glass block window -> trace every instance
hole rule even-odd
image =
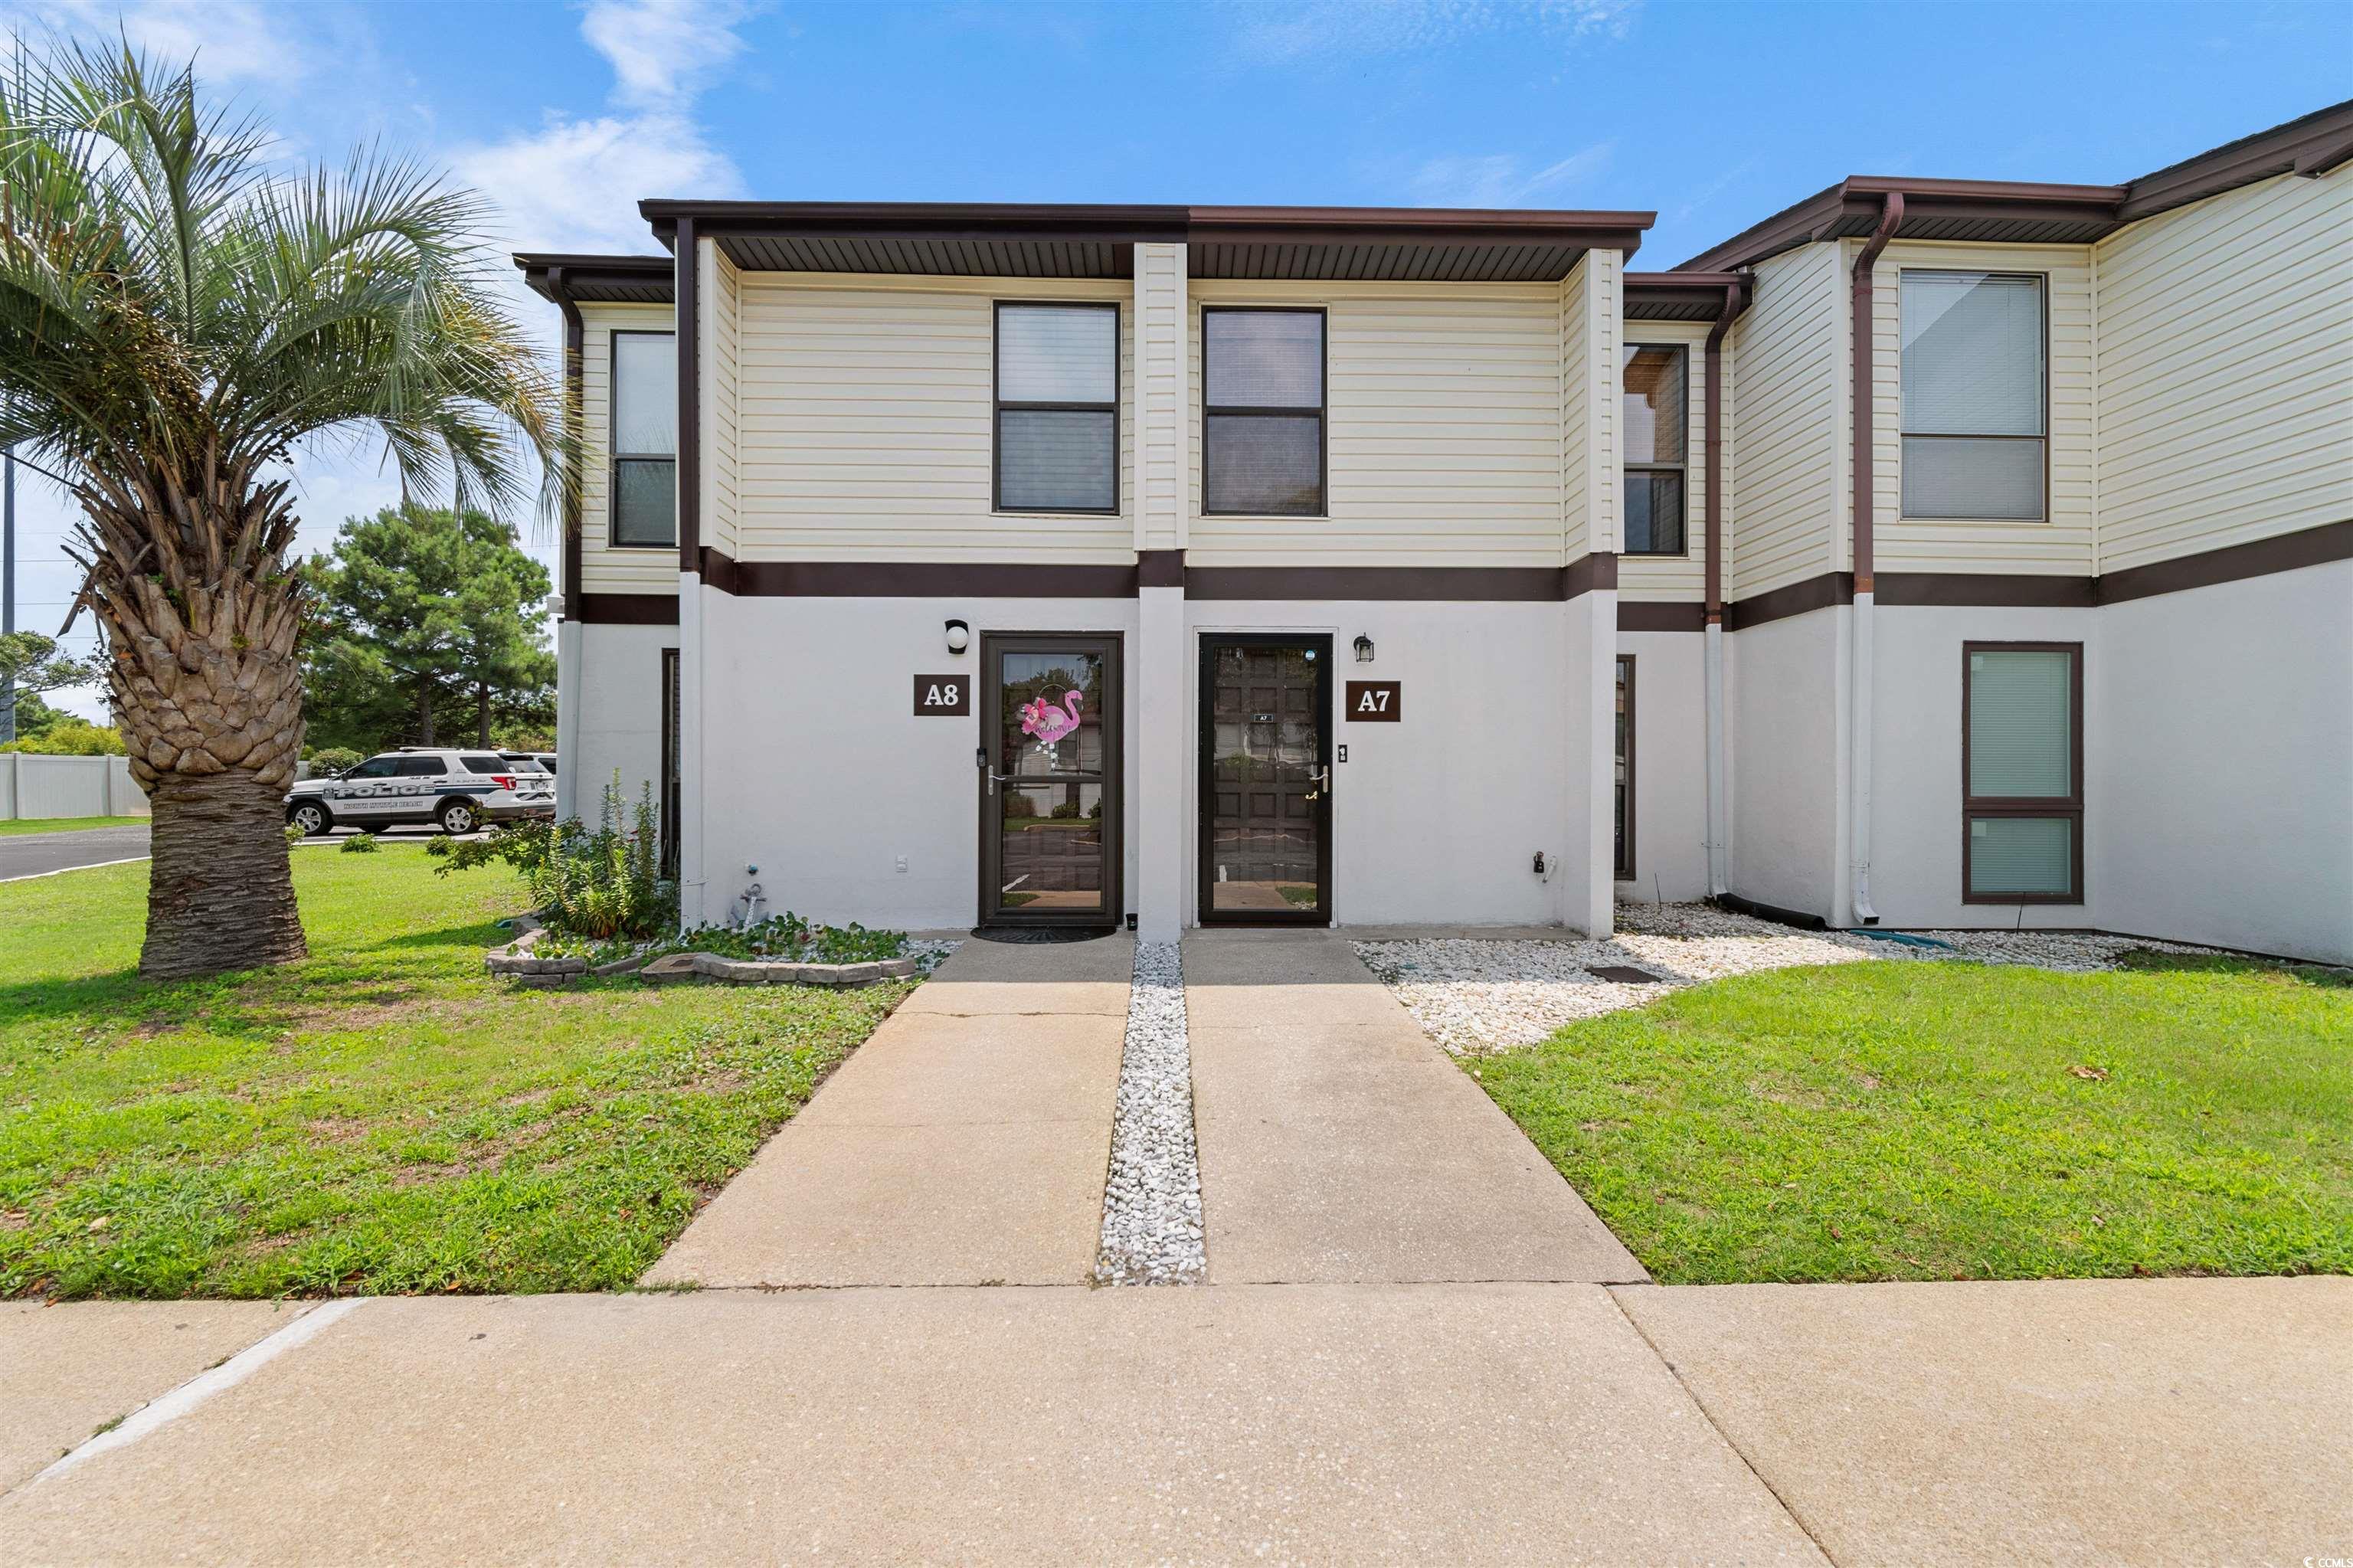
[[[1680,556],[1686,550],[1685,510],[1688,416],[1687,359],[1683,346],[1626,344],[1621,356],[1621,398],[1624,449],[1624,549],[1626,554]]]
[[[674,333],[616,332],[612,334],[610,544],[628,546],[672,547],[676,546],[677,356]]]
[[[2042,520],[2045,514],[2046,379],[2043,279],[2033,276],[1906,270],[1901,274],[1900,366],[1903,515],[1928,519]]]
[[[1042,304],[999,302],[996,312],[996,508],[1002,511],[1115,513],[1119,510],[1119,310],[1116,304]]]
[[[1965,900],[1984,903],[2082,903],[2083,757],[2081,644],[1968,643],[1965,645],[1963,728]]]
[[[1325,510],[1325,317],[1322,311],[1212,308],[1203,311],[1204,421],[1202,436],[1204,513],[1261,515],[1322,515]]]

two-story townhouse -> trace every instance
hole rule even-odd
[[[586,467],[562,571],[560,789],[575,810],[613,774],[659,788],[689,921],[728,919],[756,884],[771,906],[901,927],[1325,923],[1609,926],[1614,895],[1725,897],[1835,925],[2088,927],[2353,959],[2353,309],[2344,267],[2353,232],[2353,106],[2342,106],[2120,187],[1851,179],[1669,273],[1629,272],[1648,213],[644,202],[670,258],[519,257],[533,287],[562,307]]]

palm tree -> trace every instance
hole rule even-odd
[[[570,472],[554,379],[498,300],[480,200],[410,161],[358,151],[340,171],[273,167],[264,129],[205,102],[191,69],[163,69],[126,46],[104,51],[67,45],[0,67],[0,443],[19,443],[68,482],[81,509],[73,555],[87,574],[72,613],[91,610],[104,634],[107,680],[133,772],[152,800],[153,862],[142,974],[164,980],[288,960],[306,953],[282,832],[281,793],[291,780],[303,734],[298,649],[310,612],[303,575],[287,557],[298,526],[285,460],[322,441],[384,444],[410,493],[448,485],[458,504],[499,512],[533,495],[535,456],[543,498]]]

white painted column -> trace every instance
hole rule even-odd
[[[559,620],[556,625],[558,708],[556,726],[556,811],[559,821],[579,815],[576,781],[584,695],[582,682],[584,626],[577,620]]]
[[[1186,804],[1194,732],[1189,710],[1185,596],[1179,575],[1167,569],[1186,542],[1191,431],[1187,392],[1189,314],[1185,245],[1141,243],[1135,247],[1136,488],[1134,538],[1145,581],[1176,577],[1176,585],[1139,587],[1138,635],[1132,653],[1138,767],[1127,788],[1137,852],[1135,902],[1139,937],[1147,941],[1175,941],[1188,918],[1185,851],[1191,836]]]

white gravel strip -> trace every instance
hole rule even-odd
[[[2212,949],[2137,938],[2035,932],[1917,932],[1946,946],[1923,948],[1841,932],[1808,932],[1699,904],[1620,906],[1613,939],[1511,940],[1450,938],[1355,943],[1357,955],[1386,982],[1430,1036],[1452,1053],[1472,1054],[1538,1043],[1569,1022],[1643,1004],[1676,989],[1727,976],[1782,968],[1882,959],[1900,961],[1966,960],[2086,971],[2114,969],[2123,952],[2138,949],[2196,954]],[[1659,977],[1659,984],[1621,983],[1598,977],[1595,968],[1627,966]]]
[[[1135,952],[1095,1278],[1103,1285],[1191,1284],[1202,1281],[1206,1267],[1186,1015],[1179,951],[1176,943],[1137,943]]]

